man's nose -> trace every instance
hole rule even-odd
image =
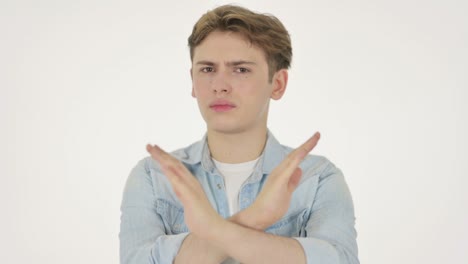
[[[229,81],[229,77],[227,73],[223,71],[220,71],[215,74],[212,80],[212,88],[215,93],[228,93],[230,92],[232,88],[230,83]]]

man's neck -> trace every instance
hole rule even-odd
[[[225,163],[230,163],[232,164],[245,162],[254,160],[260,156],[263,151],[267,138],[267,128],[265,127],[255,130],[246,132],[231,134],[227,134],[208,130],[207,137],[208,135],[208,143],[212,157],[218,161]]]

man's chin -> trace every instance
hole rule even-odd
[[[218,126],[214,126],[208,127],[208,130],[210,130],[216,133],[223,134],[231,135],[245,132],[245,129],[241,127],[237,126],[219,125]]]

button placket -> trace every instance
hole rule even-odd
[[[222,195],[224,189],[224,181],[223,177],[218,174],[214,173],[210,173],[210,177],[214,177],[211,179],[215,179],[214,182],[218,194],[216,196],[222,199],[217,201],[221,206],[219,208],[219,212],[222,216],[227,217],[229,214],[226,205],[227,207],[227,199],[226,194]]]

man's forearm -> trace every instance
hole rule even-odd
[[[170,182],[177,196],[183,204],[185,210],[184,214],[187,226],[194,234],[188,236],[181,246],[174,262],[179,263],[188,261],[192,262],[197,261],[204,263],[218,263],[228,256],[244,262],[251,263],[261,262],[274,263],[282,260],[281,256],[286,257],[288,262],[299,263],[305,263],[305,256],[301,244],[295,240],[266,234],[262,231],[285,215],[290,205],[292,194],[299,184],[302,174],[299,164],[304,158],[317,144],[321,134],[317,133],[295,150],[290,153],[269,175],[260,193],[253,204],[229,220],[223,219],[214,209],[207,198],[201,184],[186,167],[177,159],[156,146],[147,145],[147,149],[151,154],[152,158],[161,164],[162,171]]]
[[[247,210],[239,213],[229,219],[229,221],[224,221],[223,225],[217,230],[224,230],[221,232],[214,232],[210,237],[202,238],[190,233],[184,241],[174,262],[175,263],[220,263],[230,256],[243,263],[306,263],[306,259],[304,251],[300,243],[296,239],[273,235],[263,232],[271,223],[262,222],[252,213]]]
[[[206,240],[202,239],[191,233],[184,239],[178,253],[175,258],[173,264],[188,263],[204,263],[209,264],[213,263],[219,264],[227,258],[227,255],[220,249],[211,244]]]
[[[304,250],[299,242],[292,238],[278,236],[241,226],[232,222],[224,221],[222,228],[223,232],[221,235],[214,233],[207,240],[214,244],[219,248],[220,252],[224,252],[242,263],[267,263],[271,264],[278,263],[289,263],[306,264],[306,258]]]
[[[214,263],[218,264],[225,260],[228,256],[225,252],[214,243],[190,233],[184,240],[174,261],[175,264],[184,263]],[[238,213],[227,220],[235,224],[247,228],[256,230],[260,232],[269,226],[269,223],[263,223],[255,216],[253,212],[247,209]]]

